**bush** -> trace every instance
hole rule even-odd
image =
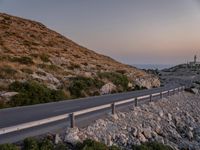
[[[21,71],[28,74],[33,74],[33,71],[31,69],[27,68],[22,68]]]
[[[17,82],[13,82],[10,86],[9,84],[9,90],[12,91],[18,92],[20,93],[12,97],[10,102],[8,103],[12,106],[17,106],[30,105],[34,104],[45,103],[55,101],[63,100],[65,97],[65,95],[63,91],[59,90],[52,90],[48,88],[44,85],[37,83],[39,82],[33,81],[28,81],[23,83],[16,81]]]
[[[48,139],[43,139],[43,141],[39,144],[40,146],[40,150],[54,150],[54,146],[52,141]]]
[[[5,66],[1,66],[0,69],[0,78],[4,79],[12,77],[18,72],[10,66],[6,65]]]
[[[148,142],[146,143],[145,143],[141,145],[137,146],[139,145],[135,145],[131,148],[134,150],[174,150],[172,148],[166,145],[160,143],[154,142]]]
[[[107,79],[112,82],[117,86],[122,88],[123,92],[124,91],[128,90],[128,85],[129,81],[126,75],[120,74],[122,73],[110,72],[101,72],[103,73],[98,73],[98,76],[102,79]]]
[[[97,79],[88,78],[84,77],[76,77],[76,79],[75,77],[70,85],[69,90],[72,95],[76,97],[80,97],[85,96],[84,93],[84,92],[88,92],[88,90],[96,88],[98,88],[98,89],[102,87],[103,86],[103,82]]]
[[[32,138],[28,138],[24,140],[24,150],[39,150],[38,141]]]
[[[43,53],[43,54],[40,55],[40,59],[44,62],[49,62],[50,60],[49,59],[49,55]]]
[[[1,145],[0,146],[0,150],[18,150],[20,149],[16,146],[12,144],[3,144]]]
[[[11,61],[16,62],[18,62],[22,64],[33,64],[33,62],[32,58],[25,56],[21,56],[23,57],[15,57],[11,59]]]
[[[88,139],[84,141],[82,142],[84,143],[81,143],[77,144],[77,149],[80,150],[109,150],[109,149],[105,144],[95,141]]]

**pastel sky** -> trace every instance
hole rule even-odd
[[[197,54],[200,61],[200,0],[0,0],[0,12],[3,12],[41,22],[50,28],[62,34],[76,42],[88,48],[103,54],[108,55],[118,60],[128,64],[173,64],[182,63],[192,59],[194,54]]]

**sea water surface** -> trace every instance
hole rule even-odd
[[[134,66],[141,69],[156,69],[160,70],[173,67],[174,66],[176,65],[172,64],[135,64],[132,66]]]

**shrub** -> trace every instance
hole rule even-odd
[[[48,54],[44,54],[44,53],[40,55],[40,59],[44,62],[49,62],[50,60],[49,59],[49,55]]]
[[[160,143],[154,142],[148,142],[146,143],[145,143],[141,145],[137,146],[139,145],[133,145],[132,149],[135,150],[174,150],[172,148],[166,145]]]
[[[0,78],[7,79],[5,78],[13,77],[13,75],[14,75],[18,72],[10,66],[6,65],[5,66],[1,66],[0,69]]]
[[[44,139],[43,140],[40,144],[39,142],[40,147],[39,145],[40,149],[41,150],[54,150],[54,146],[52,141],[46,138]]]
[[[20,93],[12,97],[10,102],[8,103],[12,106],[17,106],[30,105],[34,104],[45,103],[55,101],[63,100],[65,97],[65,95],[63,91],[59,90],[52,90],[48,88],[44,85],[37,83],[39,82],[31,81],[22,83],[17,81],[15,82],[14,82],[9,86],[9,90],[18,92]]]
[[[18,150],[20,149],[16,146],[12,144],[3,144],[1,145],[0,146],[0,150]]]
[[[119,150],[121,149],[116,146],[113,146],[109,147],[104,144],[90,139],[87,139],[82,142],[84,143],[79,143],[76,145],[76,149],[79,150]]]
[[[32,58],[25,56],[21,56],[23,57],[16,57],[12,58],[12,60],[10,61],[17,62],[18,62],[22,64],[33,64],[33,62]]]
[[[95,79],[84,77],[76,77],[76,79],[75,77],[70,85],[69,90],[72,95],[76,97],[80,97],[85,96],[83,93],[85,90],[86,92],[90,89],[97,88],[99,88],[103,86],[103,82],[97,79]]]
[[[22,68],[21,71],[28,74],[33,74],[33,71],[31,69],[27,68]]]
[[[39,150],[38,141],[32,138],[28,138],[24,140],[24,150]]]
[[[98,76],[102,79],[106,78],[107,79],[112,82],[117,86],[121,86],[124,92],[125,91],[128,89],[128,85],[129,81],[126,75],[120,74],[122,73],[110,72],[101,72],[103,73],[98,73]]]

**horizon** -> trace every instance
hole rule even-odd
[[[200,30],[198,26],[200,22],[200,0],[171,0],[167,1],[161,0],[152,0],[151,2],[143,0],[136,0],[132,1],[128,0],[122,2],[118,0],[102,1],[95,1],[87,0],[83,2],[79,0],[75,1],[66,1],[60,0],[58,3],[52,0],[48,0],[41,1],[37,0],[31,1],[19,0],[16,2],[9,0],[0,0],[0,12],[33,20],[38,21],[44,24],[48,27],[60,33],[70,39],[83,46],[102,54],[107,55],[117,60],[127,64],[159,64],[168,65],[184,63],[188,61],[192,61],[195,54],[200,58],[200,54],[198,51],[200,48],[200,44],[198,40],[200,39]]]

